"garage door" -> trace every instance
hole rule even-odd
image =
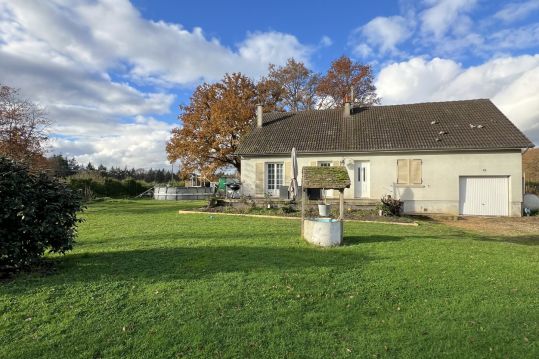
[[[504,216],[508,216],[509,198],[509,185],[508,177],[460,177],[460,214],[465,215],[479,215]]]

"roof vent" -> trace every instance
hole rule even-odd
[[[434,120],[429,123],[432,125],[440,123],[436,120]]]
[[[442,140],[439,138],[435,138],[436,143],[437,142],[440,142]]]
[[[472,129],[476,127],[475,125],[471,124],[469,124],[470,128],[472,128]]]
[[[441,131],[440,130],[439,135],[444,135],[448,133],[447,131]]]
[[[481,125],[478,125],[477,128],[482,128],[485,126]]]

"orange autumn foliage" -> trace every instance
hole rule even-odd
[[[367,105],[378,104],[380,101],[376,93],[376,88],[374,85],[374,76],[370,65],[365,65],[352,61],[348,56],[343,56],[333,61],[329,70],[320,80],[317,87],[317,94],[321,99],[320,104],[324,107],[342,107],[346,101],[350,101],[351,90],[353,87],[353,97],[352,102],[362,105]]]
[[[180,107],[179,119],[182,123],[181,127],[173,129],[171,138],[166,147],[169,161],[181,161],[183,174],[198,173],[213,180],[216,172],[225,167],[233,167],[239,172],[241,168],[241,160],[234,153],[242,136],[248,131],[254,117],[257,100],[257,92],[254,83],[247,77],[239,73],[227,74],[220,82],[213,84],[205,83],[197,87],[190,99],[190,104]]]

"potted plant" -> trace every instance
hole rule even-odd
[[[330,206],[327,202],[326,192],[324,188],[322,191],[323,201],[320,201],[318,205],[318,208],[320,217],[329,217],[330,210]]]
[[[267,209],[271,209],[273,206],[273,204],[270,193],[268,192],[267,191],[264,195],[265,199],[265,205]]]

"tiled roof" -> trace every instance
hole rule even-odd
[[[263,127],[253,129],[242,141],[236,153],[242,155],[289,154],[293,146],[300,153],[357,152],[405,150],[454,150],[477,149],[501,149],[534,147],[533,143],[488,99],[471,100],[353,108],[352,116],[344,117],[343,109],[317,110],[285,113],[277,112],[263,114]]]
[[[345,167],[337,166],[333,167],[307,166],[302,167],[302,184],[303,188],[339,189],[350,188],[351,182],[348,173]]]

